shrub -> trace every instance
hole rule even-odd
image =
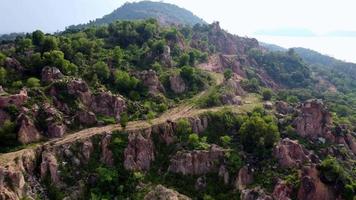
[[[271,89],[265,88],[267,89],[263,89],[262,92],[263,100],[271,100],[271,99],[273,95],[273,91]]]
[[[229,68],[227,69],[225,69],[224,72],[224,76],[225,80],[229,80],[232,76],[233,75],[233,71]]]
[[[40,80],[36,78],[32,77],[28,79],[27,78],[26,85],[27,87],[32,88],[39,87],[40,85]]]
[[[254,114],[243,123],[239,131],[243,147],[247,152],[254,153],[260,156],[263,156],[269,153],[275,143],[279,140],[280,136],[277,126],[274,121],[267,123],[264,118],[258,115]]]
[[[125,129],[127,124],[129,120],[128,114],[125,112],[121,114],[120,119],[120,125]]]
[[[222,143],[222,144],[224,147],[228,147],[230,144],[232,140],[233,139],[229,136],[225,135],[226,136],[222,136],[221,135],[220,140]]]

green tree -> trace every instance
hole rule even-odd
[[[220,138],[221,142],[224,147],[228,147],[231,143],[232,139],[230,136],[224,135],[226,136],[221,136]]]
[[[138,85],[139,81],[139,80],[134,77],[131,77],[127,72],[119,70],[116,70],[114,73],[114,80],[115,86],[118,90],[123,92],[128,93],[132,90]]]
[[[19,40],[16,44],[16,52],[20,52],[22,53],[26,51],[32,47],[32,40],[28,38],[23,38]]]
[[[33,32],[32,35],[32,41],[33,45],[37,46],[39,47],[40,45],[41,47],[44,41],[45,36],[43,32],[39,30],[37,30]]]
[[[269,99],[270,101],[273,95],[273,91],[272,90],[268,88],[264,88],[262,91],[263,100],[268,101]]]
[[[0,84],[4,85],[5,83],[6,85],[7,79],[7,72],[5,68],[1,67],[0,68]]]
[[[108,66],[105,62],[101,61],[98,62],[93,65],[94,74],[95,73],[97,74],[99,79],[103,80],[107,80],[110,76],[110,70]]]
[[[52,36],[46,36],[43,41],[42,48],[42,52],[46,52],[56,50],[58,47],[58,41],[56,37]]]
[[[26,85],[26,86],[30,88],[39,87],[40,85],[40,80],[36,78],[32,77],[28,79],[27,78]]]
[[[121,114],[120,119],[120,125],[125,129],[127,124],[129,120],[128,114],[125,112]]]
[[[280,136],[277,125],[273,122],[268,123],[258,114],[253,115],[243,123],[239,131],[243,147],[246,151],[251,153],[255,153],[261,156],[266,155],[273,146],[279,140]]]
[[[224,76],[225,80],[229,80],[232,76],[233,75],[233,71],[229,68],[228,68],[224,70]]]

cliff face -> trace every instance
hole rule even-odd
[[[85,171],[93,162],[99,162],[104,165],[114,167],[115,165],[115,157],[112,146],[115,142],[114,138],[119,135],[126,139],[125,146],[122,152],[124,168],[129,171],[148,171],[155,158],[156,153],[153,138],[157,136],[159,140],[168,145],[176,140],[175,130],[176,126],[176,122],[166,122],[159,124],[153,125],[147,128],[129,129],[124,132],[109,132],[105,131],[97,134],[73,140],[61,140],[50,142],[28,149],[6,154],[3,158],[7,156],[5,163],[1,163],[0,170],[0,200],[16,200],[25,197],[31,197],[35,198],[36,195],[42,198],[46,198],[47,192],[49,185],[53,185],[64,192],[70,199],[74,199],[81,187],[76,184],[70,187],[67,185],[66,180],[70,175],[77,179],[78,185],[82,179],[84,182],[88,175]],[[201,124],[202,120],[207,126],[208,120],[206,117],[189,118],[192,129],[199,131],[203,131],[204,129]],[[209,162],[213,162],[215,158],[212,160],[195,161],[196,165],[205,165]],[[218,154],[222,156],[222,151]],[[209,172],[205,170],[201,173]]]

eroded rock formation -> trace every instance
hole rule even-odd
[[[174,155],[170,162],[170,167],[169,165],[168,171],[175,173],[180,173],[184,175],[198,175],[205,174],[211,172],[217,172],[222,159],[224,158],[224,150],[220,147],[215,145],[211,145],[211,147],[207,150],[198,150],[178,152],[176,155]]]

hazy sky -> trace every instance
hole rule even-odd
[[[342,47],[336,47],[337,42],[333,42],[328,46],[324,44],[309,45],[307,41],[297,43],[297,46],[303,46],[316,49],[325,53],[333,55],[343,59],[356,61],[352,56],[350,52],[356,52],[356,22],[356,11],[355,13],[356,4],[355,0],[243,0],[166,0],[163,2],[174,3],[191,11],[208,22],[219,21],[223,28],[233,33],[243,36],[252,36],[273,42],[286,47],[290,47],[295,42],[285,39],[281,40],[280,36],[290,34],[292,31],[294,37],[308,36],[309,37],[324,36],[331,32],[336,36],[347,33],[351,42],[345,42],[354,50],[344,46],[344,53],[340,52]],[[109,13],[127,1],[121,0],[0,0],[0,33],[19,32],[30,32],[34,30],[39,29],[49,32],[53,32],[58,30],[62,30],[67,26],[74,24],[83,23],[102,16]],[[265,36],[275,35],[280,37],[274,41],[273,36],[267,40]],[[345,53],[348,48],[350,50],[347,57]]]

